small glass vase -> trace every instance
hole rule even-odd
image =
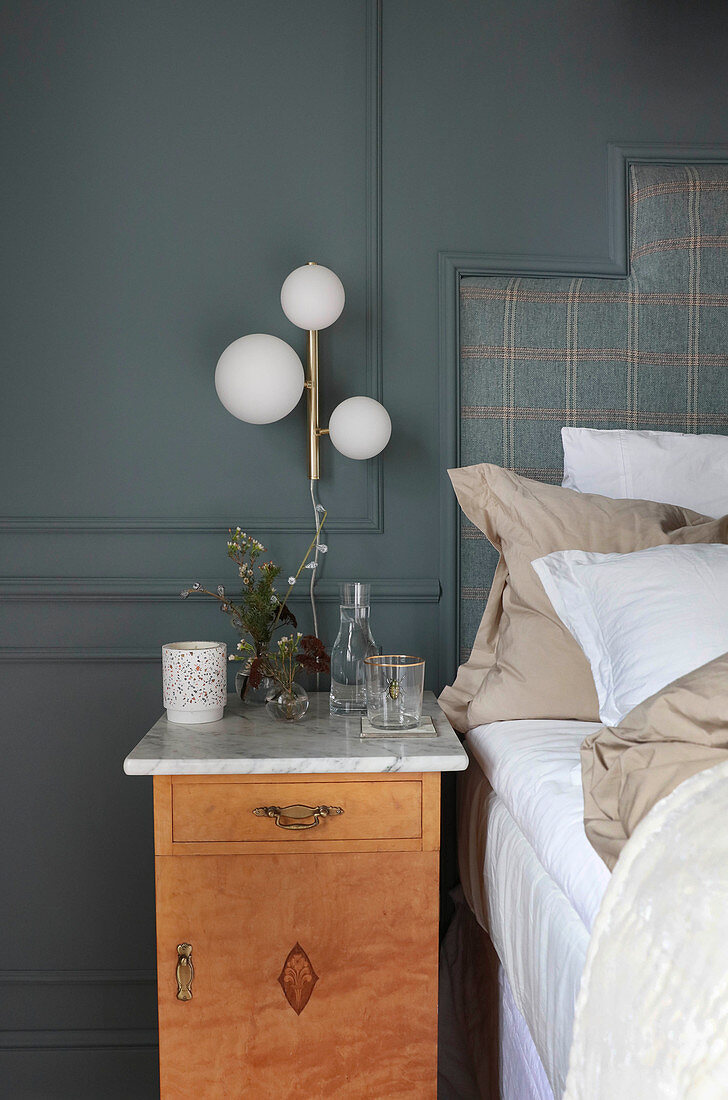
[[[304,716],[309,706],[309,697],[304,688],[294,682],[291,688],[282,688],[266,701],[266,710],[275,719],[283,721],[298,721]]]
[[[245,705],[263,705],[276,690],[276,682],[270,677],[263,677],[258,687],[254,688],[249,684],[249,673],[253,658],[251,658],[236,672],[235,683],[235,692]]]

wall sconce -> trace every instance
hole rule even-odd
[[[319,330],[330,327],[340,316],[345,304],[344,288],[338,276],[326,267],[311,262],[292,271],[285,280],[281,289],[281,306],[289,321],[308,332],[306,373],[297,352],[284,341],[272,335],[252,334],[237,339],[222,352],[215,371],[215,386],[220,401],[231,414],[246,422],[256,424],[272,423],[287,416],[296,407],[305,388],[307,392],[307,426],[308,472],[317,538],[311,569],[310,591],[315,634],[318,630],[314,591],[320,556],[328,548],[320,540],[320,518],[324,510],[318,499],[317,485],[320,475],[320,438],[327,434],[338,451],[348,458],[366,460],[379,454],[388,443],[391,433],[391,421],[386,409],[371,397],[357,396],[342,401],[332,412],[328,428],[321,428],[319,422]]]

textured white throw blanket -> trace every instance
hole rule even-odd
[[[728,1097],[728,762],[691,777],[652,809],[628,841],[618,861],[595,923],[577,1004],[565,1100],[717,1100]]]

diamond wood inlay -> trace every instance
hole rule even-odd
[[[304,1010],[310,998],[318,978],[306,953],[297,941],[286,959],[278,979],[287,1001],[298,1015]]]

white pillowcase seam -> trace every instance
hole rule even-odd
[[[622,465],[622,479],[625,497],[630,498],[634,497],[630,463],[628,463],[626,447],[626,436],[624,431],[621,431],[618,436]]]
[[[570,583],[578,591],[580,598],[580,608],[584,613],[585,625],[590,632],[599,639],[601,652],[606,661],[599,669],[599,677],[604,689],[604,699],[599,698],[599,688],[591,659],[579,640],[574,621],[561,597],[558,586],[553,581],[550,564],[545,564],[551,555],[547,555],[543,558],[536,559],[531,563],[557,616],[582,651],[590,666],[598,699],[600,721],[607,721],[601,717],[606,711],[608,706],[614,709],[614,679],[611,659],[601,626],[597,617],[589,594],[583,587],[576,576],[571,562],[562,558],[559,563],[562,569],[566,566]]]

